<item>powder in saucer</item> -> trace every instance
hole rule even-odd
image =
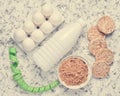
[[[71,57],[64,59],[61,63],[60,68],[59,66],[59,70],[58,73],[59,71],[59,76],[64,83],[69,86],[74,86],[79,85],[83,83],[87,80],[88,76],[88,67],[86,63],[80,58],[76,57]]]

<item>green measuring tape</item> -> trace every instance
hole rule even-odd
[[[34,87],[27,84],[24,80],[20,69],[17,68],[18,66],[19,61],[18,61],[16,53],[17,53],[16,48],[12,47],[10,47],[9,50],[9,57],[12,63],[11,65],[11,69],[13,73],[13,78],[20,87],[21,88],[26,91],[34,93],[38,93],[47,91],[52,89],[56,87],[60,84],[59,80],[57,80],[45,86],[39,87]]]

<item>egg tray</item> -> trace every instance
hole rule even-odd
[[[42,6],[40,11],[36,11],[30,16],[33,17],[29,20],[26,20],[23,26],[23,28],[21,28],[21,29],[17,31],[12,34],[12,38],[20,48],[21,49],[26,53],[32,52],[40,43],[44,40],[64,22],[64,18],[57,9],[53,8],[54,7],[49,4],[46,4]]]

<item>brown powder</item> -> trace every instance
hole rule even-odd
[[[75,85],[79,85],[87,80],[88,74],[88,68],[85,62],[79,58],[70,57],[62,61],[60,66],[59,69],[59,75],[62,81],[64,81],[66,85],[75,86]]]

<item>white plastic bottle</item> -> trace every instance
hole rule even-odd
[[[39,49],[38,50],[34,52],[33,57],[34,60],[37,65],[40,66],[43,71],[47,71],[51,69],[62,57],[70,51],[75,44],[79,36],[80,36],[82,27],[85,25],[84,21],[80,19],[81,20],[79,20],[75,23],[69,25],[63,28],[57,32],[56,33],[56,34],[47,41],[46,42],[43,46],[39,47],[41,48]]]

